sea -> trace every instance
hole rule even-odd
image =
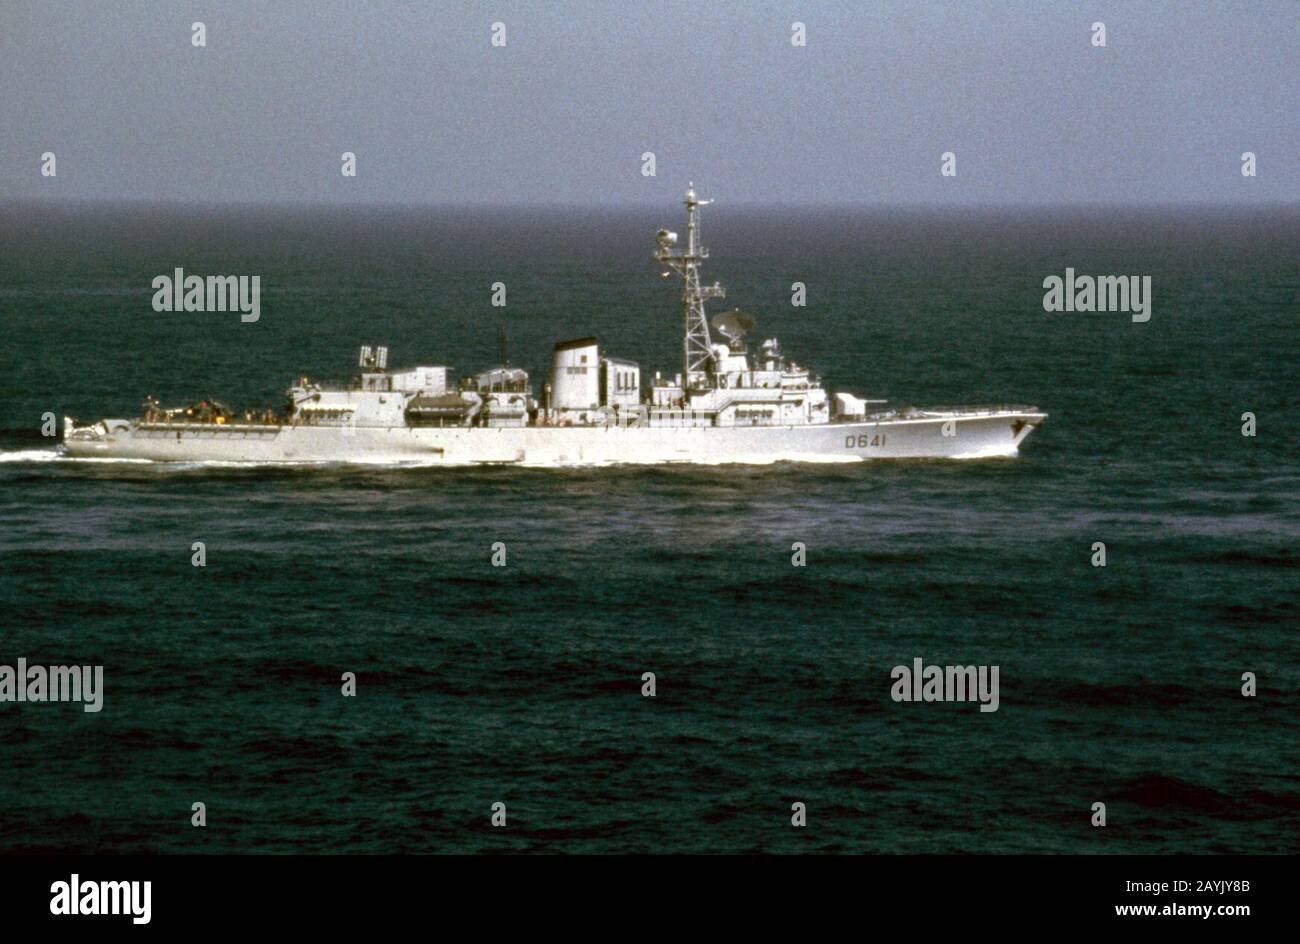
[[[704,278],[727,286],[714,311],[739,306],[830,387],[902,405],[1034,404],[1050,415],[1014,459],[528,468],[343,465],[258,466],[77,461],[60,457],[46,417],[137,417],[148,394],[175,405],[212,397],[237,407],[279,407],[295,377],[347,380],[361,345],[388,345],[393,365],[446,364],[462,376],[507,360],[542,384],[555,341],[595,334],[606,352],[670,374],[681,362],[680,288],[651,259],[657,228],[682,229],[681,207],[277,207],[7,203],[0,206],[0,664],[103,666],[102,711],[71,703],[0,702],[0,853],[1289,853],[1300,847],[1300,266],[1300,207],[1038,208],[708,207]],[[152,279],[174,272],[261,277],[260,320],[245,324],[236,312],[155,312]],[[1151,276],[1150,321],[1121,312],[1045,312],[1045,278],[1080,274]],[[967,701],[895,701],[894,668],[923,664],[999,667],[998,711]]]

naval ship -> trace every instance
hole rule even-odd
[[[454,382],[446,365],[388,370],[387,347],[361,347],[358,376],[348,384],[324,384],[302,376],[289,388],[283,409],[237,412],[213,400],[167,409],[150,396],[139,419],[106,419],[83,427],[65,416],[62,449],[66,456],[170,462],[326,463],[345,462],[554,465],[638,463],[766,463],[776,461],[856,461],[881,458],[973,458],[1011,455],[1047,415],[1031,406],[885,409],[885,402],[838,391],[831,396],[808,367],[788,358],[775,338],[764,339],[754,352],[745,339],[757,322],[740,309],[707,317],[706,301],[725,296],[720,284],[702,285],[699,269],[709,256],[701,241],[700,208],[706,205],[691,185],[686,192],[686,245],[669,229],[658,230],[653,259],[681,278],[684,333],[680,373],[643,378],[639,364],[607,354],[594,336],[562,341],[553,348],[549,378],[537,398],[527,371],[503,365]]]

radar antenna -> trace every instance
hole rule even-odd
[[[385,345],[374,348],[369,345],[365,345],[360,348],[359,357],[359,366],[364,369],[384,371],[387,367],[388,349]]]
[[[700,285],[699,266],[709,256],[701,241],[698,208],[713,201],[697,199],[692,182],[685,196],[688,218],[688,238],[685,250],[676,250],[677,235],[662,228],[656,236],[658,247],[654,258],[683,278],[682,302],[684,319],[683,395],[687,394],[691,387],[708,386],[708,368],[713,359],[710,331],[705,311],[705,300],[725,297],[725,291],[718,283],[708,286]]]

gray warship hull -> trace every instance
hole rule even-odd
[[[704,302],[726,295],[720,284],[703,285],[698,271],[709,254],[701,242],[699,208],[707,204],[689,186],[686,194],[687,232],[684,246],[667,228],[656,232],[655,261],[682,278],[683,339],[681,369],[674,377],[656,372],[647,386],[638,363],[608,354],[594,336],[559,341],[552,350],[550,379],[540,400],[534,397],[529,371],[509,366],[503,347],[500,365],[451,384],[447,365],[427,364],[389,371],[386,346],[361,346],[358,363],[362,372],[346,385],[318,383],[303,375],[288,389],[286,409],[236,412],[211,399],[168,410],[150,396],[139,420],[111,419],[81,427],[65,417],[63,450],[68,457],[190,463],[416,463],[436,465],[511,464],[545,466],[685,463],[700,464],[857,461],[877,459],[978,458],[1015,455],[1023,439],[1047,417],[1034,407],[882,408],[883,400],[867,400],[843,391],[832,395],[810,369],[785,355],[777,338],[765,338],[754,352],[744,337],[758,322],[737,308],[708,319]]]
[[[434,465],[507,464],[537,466],[692,463],[697,464],[759,464],[777,461],[824,462],[919,458],[966,459],[1015,456],[1022,441],[1046,416],[1041,412],[1013,409],[929,411],[909,416],[896,415],[862,422],[796,426],[714,427],[514,427],[352,428],[254,424],[199,424],[110,421],[77,430],[63,441],[64,454],[76,458],[131,459],[161,462],[280,463],[414,463]]]

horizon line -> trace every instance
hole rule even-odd
[[[662,210],[665,206],[678,204],[683,201],[628,201],[601,203],[570,201],[479,202],[457,201],[404,201],[382,200],[345,201],[300,199],[280,200],[227,200],[131,197],[0,197],[0,206],[64,209],[105,207],[241,209],[360,210],[564,210]],[[710,198],[719,208],[840,211],[849,210],[896,211],[1044,211],[1093,210],[1100,211],[1185,210],[1300,210],[1300,200],[1190,201],[1150,201],[1128,202],[1101,200],[1045,202],[1037,201],[1006,201],[981,203],[947,202],[799,201],[718,200]]]

